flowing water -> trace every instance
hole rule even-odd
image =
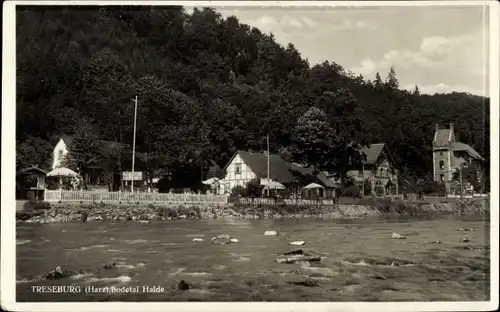
[[[161,221],[144,224],[133,222],[99,223],[17,224],[17,301],[259,301],[442,301],[489,300],[489,222],[481,219],[447,218],[436,220],[371,218],[360,220],[221,220],[194,221],[190,220]],[[322,256],[321,263],[281,264],[276,262],[278,255],[299,248]],[[84,270],[82,274],[70,278],[51,281],[36,279],[37,275],[53,270],[57,266],[71,270]],[[67,293],[45,293],[34,291],[34,286],[67,285],[80,286],[81,292]],[[85,286],[137,289],[135,293],[84,293]],[[240,240],[237,244],[216,245],[211,243],[210,238],[220,234],[228,234]],[[181,279],[190,284],[193,288],[184,292],[176,289]],[[288,244],[296,240],[305,240],[306,246],[294,247]],[[406,235],[407,239],[390,239],[393,232]],[[279,236],[264,236],[265,230],[276,230]],[[117,267],[107,270],[103,269],[104,265],[114,261]],[[456,228],[471,228],[475,231],[459,232]],[[470,240],[467,244],[460,240],[465,236]],[[205,241],[192,241],[197,236]]]

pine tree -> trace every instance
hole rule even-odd
[[[399,86],[399,82],[396,76],[396,74],[394,69],[391,65],[388,75],[386,79],[386,85],[388,89],[394,90],[398,90]]]

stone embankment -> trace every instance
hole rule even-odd
[[[474,200],[452,201],[440,204],[418,203],[410,203],[399,201],[374,200],[370,202],[348,205],[324,206],[293,206],[277,205],[273,206],[203,205],[186,206],[180,205],[159,206],[151,205],[102,204],[83,204],[61,203],[55,204],[26,202],[24,210],[15,212],[18,222],[35,223],[106,221],[140,221],[144,223],[150,221],[188,219],[268,219],[291,218],[319,218],[326,219],[349,218],[357,218],[375,216],[395,216],[399,215],[408,216],[448,214],[453,215],[484,215],[489,213],[489,202],[485,200]]]

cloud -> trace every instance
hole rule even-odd
[[[449,85],[442,83],[435,85],[418,85],[420,93],[434,95],[432,94],[441,93],[464,92],[476,95],[484,96],[488,96],[488,91],[486,90],[476,88],[467,86],[459,85]],[[408,84],[402,88],[412,92],[415,88],[415,84]]]
[[[363,30],[376,29],[375,25],[367,21],[361,20],[354,21],[349,19],[345,19],[341,24],[333,25],[330,29],[335,31],[348,30]]]
[[[272,32],[279,31],[285,29],[293,29],[312,28],[317,27],[318,23],[306,17],[299,18],[295,18],[287,15],[280,18],[275,17],[267,15],[263,15],[257,19],[249,21],[248,23],[253,26],[265,32]]]
[[[418,50],[391,50],[385,53],[380,59],[376,61],[370,58],[361,61],[359,65],[352,68],[353,71],[368,75],[380,70],[386,70],[390,67],[393,66],[399,69],[412,69],[420,67],[433,70],[444,70],[459,71],[465,74],[484,75],[483,65],[482,48],[483,40],[480,32],[474,32],[463,36],[447,37],[436,36],[423,38],[421,42]]]

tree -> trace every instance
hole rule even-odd
[[[92,127],[92,119],[82,119],[78,124],[78,131],[75,133],[71,143],[68,147],[68,154],[66,154],[61,165],[74,170],[83,177],[83,188],[86,189],[86,188],[90,166],[98,164],[100,159],[100,149],[101,147],[94,132],[95,131]]]
[[[330,155],[331,148],[333,144],[335,135],[334,131],[330,125],[326,114],[324,111],[316,107],[312,107],[299,118],[293,132],[292,139],[294,158],[303,163],[313,167],[314,170],[321,170],[325,165]]]
[[[391,66],[387,77],[385,83],[386,87],[390,90],[398,90],[399,88],[399,82],[396,76],[396,74],[394,68]]]

